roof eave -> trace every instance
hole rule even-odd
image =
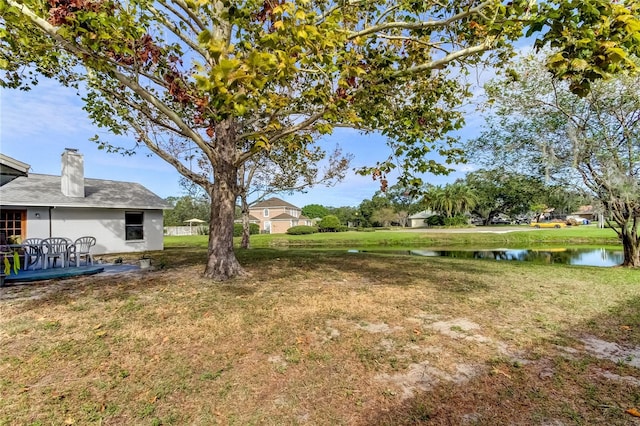
[[[7,156],[3,154],[0,154],[0,164],[4,166],[8,167],[17,171],[24,175],[27,175],[29,170],[32,167],[28,164]]]
[[[160,206],[138,205],[126,205],[122,204],[106,205],[82,204],[50,203],[19,202],[20,201],[8,202],[2,201],[2,206],[17,207],[43,207],[66,208],[85,208],[108,209],[127,209],[150,210],[170,210],[174,208],[170,206]]]

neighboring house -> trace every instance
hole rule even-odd
[[[11,179],[5,177],[5,163],[26,166],[27,172],[30,166],[4,156],[0,159],[3,184],[0,188],[0,231],[7,237],[14,235],[27,238],[67,237],[73,240],[82,236],[94,236],[98,242],[92,250],[94,254],[163,250],[163,209],[172,208],[168,203],[141,185],[136,183],[84,178],[84,157],[76,150],[68,149],[62,154],[62,176],[23,173]]]
[[[412,215],[408,217],[408,223],[409,227],[415,228],[420,227],[426,227],[427,225],[425,221],[427,218],[434,215],[434,213],[428,210],[425,210]]]
[[[581,219],[586,219],[592,221],[598,220],[599,216],[598,211],[597,213],[592,205],[584,205],[579,207],[577,211],[571,213],[571,216],[577,217]]]
[[[262,233],[285,233],[291,227],[301,225],[312,226],[312,221],[308,218],[302,215],[301,209],[287,202],[277,198],[272,198],[255,204],[249,207],[249,212],[253,219],[257,219]]]

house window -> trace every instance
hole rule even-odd
[[[0,210],[0,233],[7,239],[13,236],[23,238],[25,237],[24,233],[25,229],[24,223],[26,218],[26,210]]]
[[[266,207],[263,212],[263,216],[265,217],[269,217],[269,211]]]
[[[144,239],[143,225],[144,223],[144,216],[143,212],[125,212],[125,240],[140,240]]]

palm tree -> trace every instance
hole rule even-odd
[[[473,189],[470,187],[462,183],[457,182],[446,187],[450,192],[450,197],[453,201],[455,214],[467,213],[473,209],[477,205],[478,199]]]
[[[438,186],[430,187],[424,197],[423,202],[432,210],[445,217],[450,218],[469,211],[475,207],[477,203],[477,197],[471,188],[461,183],[448,184],[444,187]]]

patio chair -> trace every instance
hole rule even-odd
[[[57,259],[60,259],[63,268],[68,266],[69,250],[69,246],[70,244],[68,239],[59,237],[45,238],[41,243],[42,253],[42,264],[43,269],[48,269],[51,260],[54,268]]]
[[[75,266],[78,267],[80,266],[80,261],[81,257],[85,257],[85,264],[88,265],[90,264],[93,265],[93,258],[90,252],[92,246],[96,245],[96,237],[87,236],[76,239],[72,246],[70,246],[70,262],[72,257],[75,261]]]
[[[42,259],[42,249],[41,244],[44,239],[38,238],[27,238],[22,243],[22,247],[24,254],[24,260],[23,269],[26,270],[31,266],[34,270],[41,263]]]

